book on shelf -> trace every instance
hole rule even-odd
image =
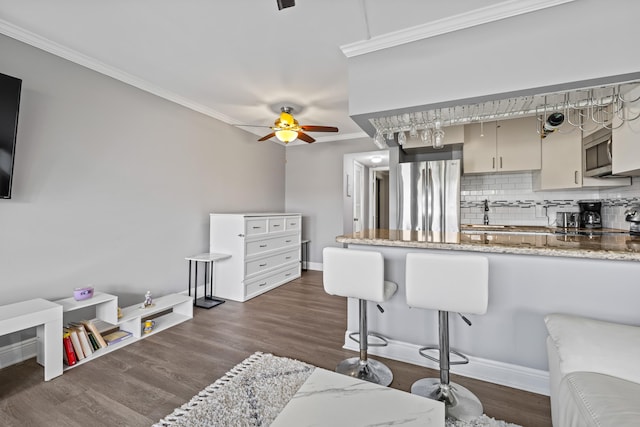
[[[71,324],[69,327],[76,331],[85,357],[91,356],[93,352],[93,348],[91,344],[87,333],[84,327],[80,324]]]
[[[84,320],[80,322],[80,323],[84,325],[84,326],[89,332],[93,334],[94,337],[98,343],[101,349],[102,348],[107,347],[107,344],[95,324],[90,320]]]
[[[118,331],[113,332],[103,336],[104,339],[108,345],[112,345],[118,343],[127,339],[131,338],[132,336],[131,332],[126,331],[122,330],[118,330]]]
[[[101,348],[97,341],[92,332],[88,331],[88,335],[90,343],[94,352],[100,349]]]
[[[76,330],[68,328],[65,328],[64,331],[65,333],[69,333],[73,349],[77,359],[79,361],[85,358],[79,338]]]
[[[63,332],[63,359],[66,365],[71,366],[75,365],[77,363],[77,359],[75,354],[71,340],[71,334],[68,332]]]

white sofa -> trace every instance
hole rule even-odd
[[[618,324],[566,314],[549,314],[545,319],[548,332],[547,347],[549,362],[552,419],[554,427],[575,427],[640,426],[640,327]]]

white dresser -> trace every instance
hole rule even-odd
[[[243,302],[301,276],[301,214],[271,214],[261,213],[253,214],[245,213],[243,214],[210,214],[210,253],[231,253],[231,258],[218,262],[216,266],[216,285],[215,296],[227,299]]]

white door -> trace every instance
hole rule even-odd
[[[377,214],[378,210],[378,200],[377,196],[378,190],[377,188],[378,182],[376,175],[377,173],[377,169],[371,168],[369,170],[369,215],[368,228],[373,229],[377,228],[378,218]]]
[[[363,230],[363,221],[365,221],[365,216],[363,200],[364,186],[364,178],[363,180],[364,166],[360,163],[354,161],[354,166],[353,209],[353,228],[354,234]]]

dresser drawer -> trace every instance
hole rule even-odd
[[[294,261],[299,261],[299,249],[297,248],[283,253],[272,255],[272,256],[253,261],[247,262],[245,271],[247,276],[259,273],[282,265]]]
[[[267,220],[263,218],[261,219],[250,219],[246,221],[246,226],[245,235],[247,236],[267,233],[268,230],[267,225]]]
[[[300,230],[301,226],[301,218],[299,217],[288,217],[290,218],[285,218],[285,229],[288,231]]]
[[[275,285],[277,282],[273,276],[264,279],[252,282],[246,284],[245,295],[248,296],[269,288]]]
[[[269,221],[269,231],[270,233],[275,232],[280,232],[285,231],[285,223],[284,218],[270,218]]]
[[[287,236],[284,236],[247,242],[246,247],[246,255],[249,256],[290,246],[299,245],[300,242],[299,235],[291,235]]]
[[[267,290],[280,284],[283,284],[300,276],[300,265],[295,266],[269,276],[265,278],[251,281],[245,283],[245,295],[247,298],[257,293]]]

